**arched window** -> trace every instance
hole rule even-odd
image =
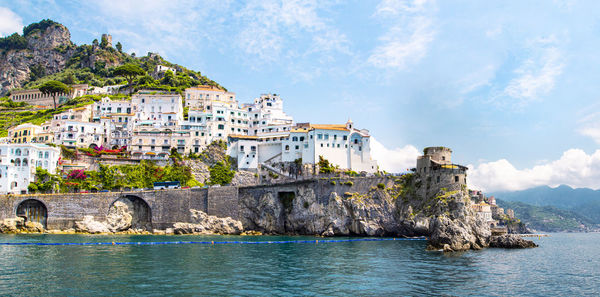
[[[44,154],[44,158],[47,158],[45,159],[49,158],[49,152],[45,152]]]
[[[44,168],[48,168],[48,161],[44,161]]]
[[[18,156],[22,155],[21,154],[21,149],[19,148],[18,147],[15,151],[15,155]]]
[[[24,158],[22,162],[22,166],[28,166],[28,162],[27,158]]]
[[[292,141],[295,141],[293,142],[298,141],[298,137],[294,136],[293,138],[292,136]]]
[[[289,145],[286,145],[285,148],[286,151],[289,150]]]
[[[15,161],[15,166],[20,166],[21,164],[21,160],[18,158],[16,158]]]

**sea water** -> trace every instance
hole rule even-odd
[[[448,253],[425,251],[426,241],[376,241],[325,243],[323,238],[270,236],[164,236],[0,235],[0,242],[41,242],[45,243],[86,242],[210,241],[240,240],[270,241],[285,240],[320,240],[317,243],[225,244],[58,246],[14,246],[0,245],[0,295],[51,295],[72,296],[95,295],[146,296],[181,295],[276,295],[280,296],[315,295],[329,295],[411,296],[415,295],[482,296],[531,295],[554,296],[600,295],[600,234],[596,233],[580,234],[552,234],[548,237],[532,239],[541,246],[534,249],[489,249],[456,253]]]

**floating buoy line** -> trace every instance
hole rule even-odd
[[[58,243],[36,242],[0,242],[0,246],[87,246],[110,245],[176,245],[191,244],[212,245],[235,244],[276,244],[299,243],[313,243],[317,244],[322,243],[357,242],[380,241],[422,241],[427,239],[424,237],[416,237],[414,238],[373,238],[351,239],[323,240],[295,240],[273,241],[171,241],[149,242],[78,242]]]

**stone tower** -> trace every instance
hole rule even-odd
[[[417,162],[416,172],[420,177],[425,187],[423,187],[424,195],[433,194],[437,193],[440,189],[444,188],[450,191],[466,188],[466,175],[467,167],[451,163],[451,157],[452,151],[450,148],[442,147],[428,147],[423,150],[424,154],[423,156],[418,157]]]
[[[102,38],[101,40],[105,38],[106,38],[107,42],[107,47],[111,47],[113,46],[112,43],[112,36],[109,34],[102,34]]]

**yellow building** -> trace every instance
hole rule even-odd
[[[9,142],[14,143],[25,143],[36,142],[37,133],[38,135],[43,129],[39,126],[28,123],[25,123],[8,129]]]

